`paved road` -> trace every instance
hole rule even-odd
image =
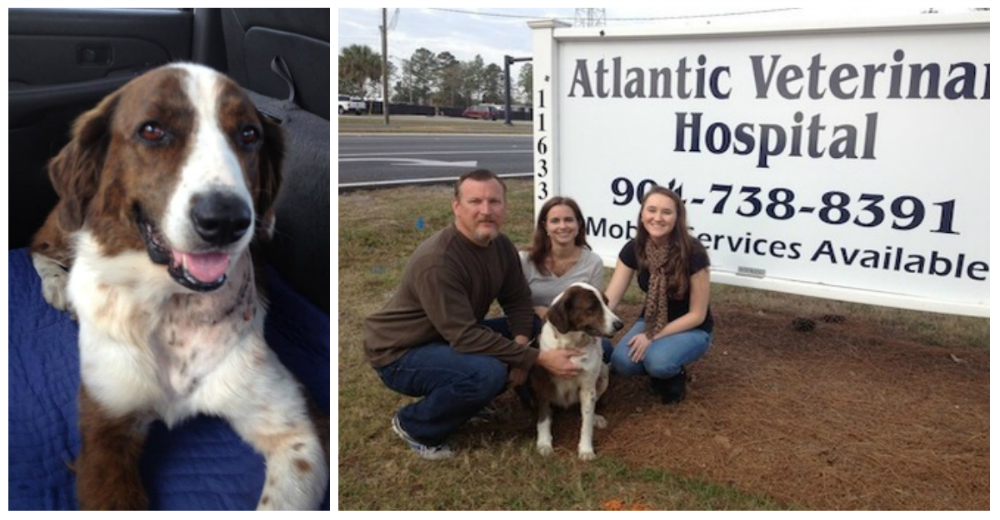
[[[463,173],[478,168],[489,169],[503,176],[531,176],[531,136],[507,136],[435,134],[431,135],[391,134],[338,135],[339,145],[338,183],[341,189],[406,183],[427,182],[444,179],[454,179]]]

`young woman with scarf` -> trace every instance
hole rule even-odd
[[[636,238],[629,241],[622,249],[606,293],[612,309],[617,307],[637,272],[638,286],[646,293],[644,306],[639,318],[614,349],[611,359],[613,371],[627,376],[650,375],[650,390],[660,396],[663,403],[676,403],[684,399],[686,391],[686,367],[704,355],[712,341],[713,321],[709,306],[710,290],[709,258],[704,246],[689,234],[684,204],[674,192],[658,185],[644,196],[638,218]]]

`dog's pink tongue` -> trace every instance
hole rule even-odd
[[[216,281],[223,276],[228,268],[230,260],[230,255],[223,253],[210,253],[202,254],[180,253],[174,252],[175,257],[175,261],[180,260],[186,271],[199,281],[208,283]],[[180,254],[180,259],[176,258]]]

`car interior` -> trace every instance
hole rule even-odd
[[[329,415],[330,285],[330,9],[249,9],[209,8],[201,9],[9,9],[9,25],[9,221],[9,508],[23,510],[77,509],[71,464],[80,447],[76,406],[79,377],[76,321],[46,304],[26,247],[57,201],[45,165],[68,141],[73,120],[129,80],[157,66],[178,61],[204,64],[230,76],[247,91],[260,111],[280,121],[286,137],[281,187],[275,205],[276,223],[273,241],[261,246],[266,263],[269,310],[265,332],[269,345],[308,390],[315,403]],[[221,419],[198,417],[168,431],[162,423],[153,424],[142,459],[142,476],[152,509],[254,509],[263,485],[263,460]],[[329,492],[323,507],[329,509]]]

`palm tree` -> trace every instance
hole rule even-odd
[[[338,59],[339,80],[338,87],[340,92],[348,95],[366,97],[365,82],[370,81],[377,81],[381,76],[381,56],[365,45],[354,44],[343,48]]]

